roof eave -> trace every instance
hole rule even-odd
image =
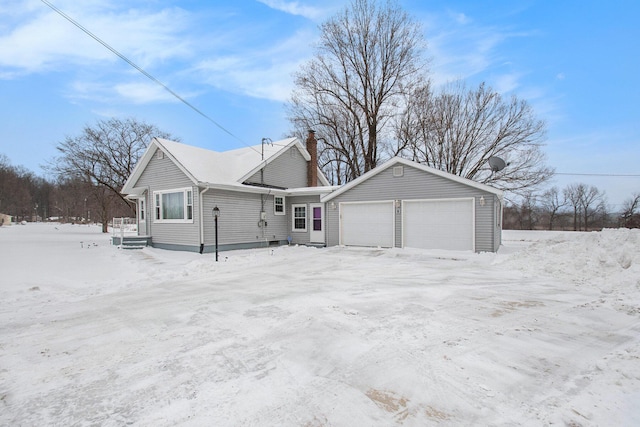
[[[293,138],[293,140],[281,149],[276,152],[266,159],[262,160],[257,166],[252,169],[247,173],[237,180],[237,182],[242,183],[244,182],[267,165],[272,162],[292,147],[296,145],[306,161],[310,161],[311,157],[306,149],[305,149],[297,138]]]
[[[443,178],[487,192],[494,194],[502,199],[503,195],[503,191],[487,185],[483,184],[455,175],[409,160],[398,157],[394,157],[382,165],[375,168],[362,175],[344,186],[338,190],[322,198],[321,201],[325,202],[334,198],[365,181],[373,177],[391,167],[399,163],[439,176]]]

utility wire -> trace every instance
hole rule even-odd
[[[593,176],[612,177],[640,177],[640,174],[620,174],[588,173],[553,173],[556,175],[565,175],[586,176]]]
[[[220,129],[246,146],[259,153],[259,151],[242,140],[206,114],[183,98],[160,81],[119,52],[78,22],[66,14],[47,0],[40,0],[45,4],[61,16],[70,22],[89,36],[109,50],[149,79],[159,85],[184,104],[203,117],[211,122]]]

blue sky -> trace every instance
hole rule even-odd
[[[13,164],[43,175],[40,167],[56,155],[55,146],[67,136],[77,136],[85,126],[110,117],[134,117],[156,125],[182,139],[185,143],[221,151],[259,143],[264,136],[276,140],[286,135],[290,128],[284,109],[292,88],[292,74],[313,55],[312,43],[318,38],[318,25],[343,8],[347,2],[334,0],[244,0],[224,1],[48,0],[232,133],[235,139],[190,109],[38,0],[0,0],[0,154],[5,154]],[[504,95],[514,94],[528,101],[549,127],[545,150],[549,165],[562,173],[640,175],[640,41],[640,3],[635,0],[593,1],[551,1],[399,0],[399,4],[423,25],[430,62],[430,75],[436,86],[461,77],[473,85],[484,81]],[[640,177],[557,176],[551,184],[562,188],[571,182],[584,182],[604,190],[612,208],[640,190]]]

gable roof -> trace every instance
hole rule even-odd
[[[242,184],[245,180],[286,152],[293,147],[298,149],[306,161],[310,160],[311,156],[297,138],[289,138],[268,144],[252,146],[223,152],[219,152],[192,146],[161,138],[153,138],[143,155],[125,184],[121,192],[125,194],[133,194],[138,192],[133,188],[155,154],[156,150],[160,150],[196,185],[203,186],[236,187],[240,189],[248,187]],[[319,179],[323,185],[329,185],[326,178],[319,170]]]
[[[365,181],[386,170],[391,167],[399,164],[415,168],[422,171],[433,174],[452,181],[494,194],[501,198],[503,194],[502,190],[461,177],[457,175],[452,174],[409,160],[398,157],[394,157],[381,165],[369,171],[352,181],[339,188],[339,189],[321,198],[322,203],[328,201],[334,198]]]

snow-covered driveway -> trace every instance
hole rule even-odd
[[[505,232],[505,245],[498,254],[437,251],[286,247],[221,253],[219,264],[211,256],[158,250],[124,251],[111,246],[98,227],[34,224],[0,228],[0,290],[0,425],[287,426],[560,425],[640,425],[640,231],[609,230],[599,233],[547,233]]]

